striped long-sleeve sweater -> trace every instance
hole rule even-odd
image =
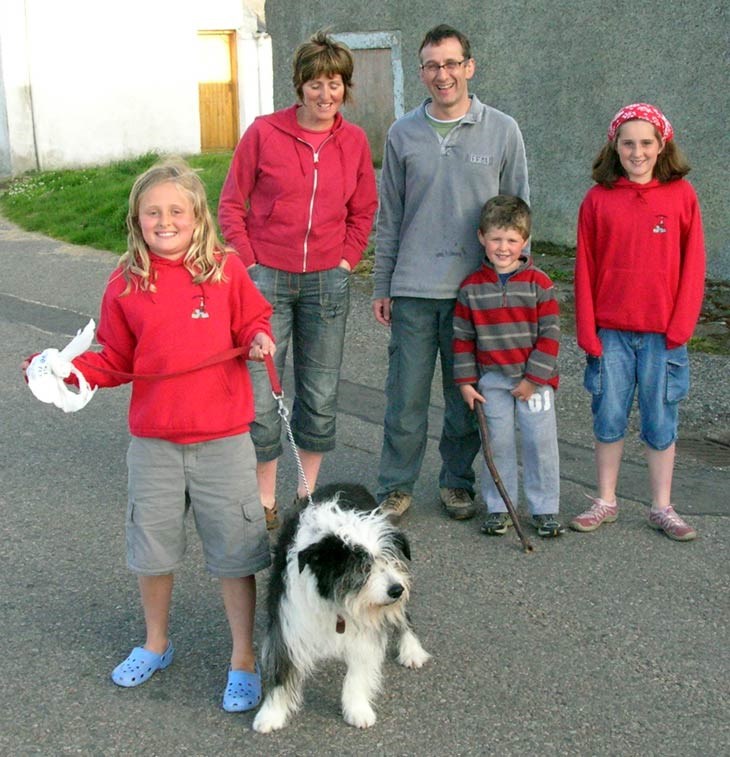
[[[501,371],[508,376],[521,379],[525,378],[536,384],[558,387],[557,357],[559,350],[559,310],[552,281],[544,272],[533,266],[531,259],[523,259],[520,266],[503,285],[491,264],[485,260],[482,266],[463,281],[459,290],[454,316],[454,376],[456,384],[475,384],[486,371]]]

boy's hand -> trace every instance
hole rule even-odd
[[[485,403],[485,399],[477,390],[474,386],[466,384],[459,387],[462,397],[471,410],[474,411],[474,402]]]
[[[515,389],[511,393],[515,398],[521,401],[528,401],[537,388],[537,385],[526,379],[522,379]]]
[[[253,338],[250,349],[248,359],[260,362],[264,360],[265,355],[274,355],[276,350],[276,346],[273,340],[264,332],[258,332]]]

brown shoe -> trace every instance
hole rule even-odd
[[[264,507],[266,527],[267,531],[272,531],[277,529],[280,524],[278,514],[278,506],[276,502],[271,508]]]
[[[399,519],[411,506],[413,497],[410,493],[399,491],[394,491],[389,494],[381,501],[379,506],[381,511],[393,519]]]
[[[305,507],[309,504],[309,496],[305,495],[301,497],[296,493],[292,503],[292,508],[296,511]]]
[[[476,507],[473,497],[466,489],[460,488],[449,488],[443,487],[439,490],[442,503],[449,517],[456,520],[464,520],[472,518],[476,512]]]

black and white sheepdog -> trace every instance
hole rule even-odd
[[[333,659],[345,661],[347,668],[342,690],[342,708],[345,722],[362,729],[373,725],[377,719],[372,704],[381,682],[381,673],[390,629],[398,634],[398,662],[406,667],[419,668],[430,658],[413,631],[406,612],[411,583],[405,560],[410,560],[410,548],[405,535],[377,510],[376,502],[365,487],[351,484],[332,484],[315,491],[313,503],[292,516],[284,524],[274,556],[268,595],[268,631],[263,647],[264,668],[270,689],[253,723],[254,730],[264,733],[283,728],[301,704],[304,680],[320,660]]]

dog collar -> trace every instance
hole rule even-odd
[[[341,634],[345,633],[345,628],[346,624],[344,618],[338,614],[336,621],[336,633]]]

